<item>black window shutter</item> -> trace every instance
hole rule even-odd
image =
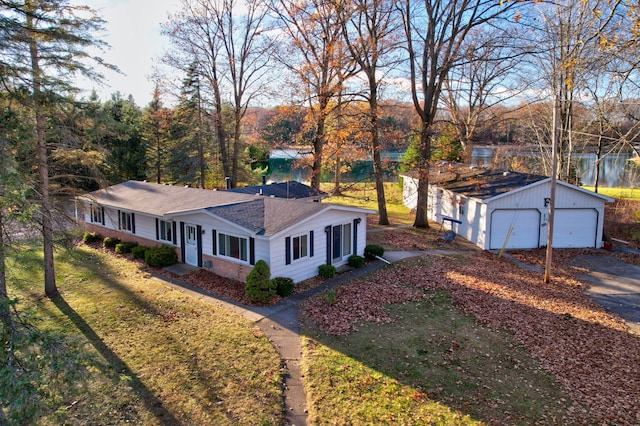
[[[118,222],[118,229],[122,229],[121,224],[121,211],[119,210],[117,210]]]
[[[250,265],[255,265],[255,239],[250,237],[249,242],[249,257]]]
[[[353,220],[353,249],[352,253],[357,256],[358,238],[358,223],[359,225],[361,219],[357,218]]]
[[[159,230],[159,220],[157,217],[155,220],[156,239],[157,240],[159,240],[160,235]]]
[[[218,254],[217,249],[217,232],[214,228],[212,231],[212,253],[213,255],[217,255]]]
[[[309,236],[309,251],[310,257],[313,257],[314,255],[314,232],[315,231],[311,230]]]
[[[101,212],[101,224],[104,225],[105,225],[105,212],[104,207],[101,206],[100,208]]]
[[[134,234],[136,233],[135,226],[135,214],[133,213],[131,213],[131,219],[132,233]]]
[[[176,229],[177,231],[177,226],[175,221],[172,221],[172,228],[173,244],[175,245],[177,241],[177,234]]]
[[[287,264],[287,265],[291,263],[291,239],[290,237],[286,237],[285,240],[285,264]]]
[[[197,237],[196,235],[197,243],[197,257],[198,255],[197,261],[198,267],[202,267],[202,229],[201,225],[196,225],[197,231]]]
[[[325,226],[326,242],[326,264],[329,265],[331,264],[331,240],[332,242],[331,236],[332,226],[330,225],[326,227]]]
[[[181,260],[184,264],[185,260],[185,234],[184,236],[185,230],[185,226],[184,222],[180,222],[180,233],[181,235],[180,242]]]

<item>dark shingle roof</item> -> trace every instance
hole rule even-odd
[[[524,187],[542,180],[548,177],[537,175],[515,172],[500,172],[487,170],[485,173],[472,176],[465,179],[460,179],[442,184],[442,187],[456,193],[469,197],[482,199],[486,199]]]
[[[429,183],[468,197],[486,199],[524,187],[548,178],[544,176],[517,172],[506,172],[468,166],[462,164],[442,162],[434,164],[430,169]],[[412,171],[403,174],[413,178],[418,178],[418,171]]]
[[[243,193],[253,195],[273,196],[279,198],[301,199],[328,196],[325,192],[313,188],[309,186],[296,181],[287,181],[289,182],[274,183],[256,186],[252,186],[241,188],[233,188],[224,191],[226,192]]]
[[[128,181],[78,197],[82,200],[116,208],[140,212],[155,216],[174,215],[197,210],[203,210],[260,235],[269,236],[296,224],[322,211],[336,206],[314,202],[307,202],[271,197],[263,197],[227,191],[215,191],[134,181]]]

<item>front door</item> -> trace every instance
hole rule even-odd
[[[188,265],[198,266],[198,249],[197,228],[195,225],[189,224],[185,224],[185,263],[190,264]]]

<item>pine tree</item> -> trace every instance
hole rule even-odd
[[[102,29],[103,22],[92,9],[84,6],[74,6],[65,0],[26,0],[22,1],[2,1],[2,43],[0,49],[0,65],[2,69],[4,87],[17,99],[24,101],[24,106],[31,112],[33,119],[33,135],[35,142],[34,166],[38,173],[39,219],[43,236],[45,291],[47,296],[54,296],[58,292],[55,278],[53,248],[53,202],[50,194],[49,153],[47,143],[47,118],[59,103],[65,101],[67,96],[76,92],[72,83],[76,74],[83,74],[95,80],[101,78],[88,64],[90,59],[97,59],[97,63],[103,63],[101,59],[91,57],[87,50],[92,47],[101,47],[105,45],[92,36]]]

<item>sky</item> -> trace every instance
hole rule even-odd
[[[112,47],[100,55],[109,63],[118,67],[123,74],[120,74],[97,68],[104,76],[104,85],[98,85],[94,82],[86,81],[79,83],[80,87],[88,91],[86,97],[94,88],[103,102],[110,99],[112,93],[118,91],[125,97],[132,95],[137,105],[144,108],[152,98],[153,82],[148,78],[152,73],[154,64],[162,55],[167,45],[167,39],[160,34],[160,24],[166,22],[168,13],[177,11],[178,0],[72,0],[73,4],[86,5],[96,10],[101,18],[107,21],[104,35],[95,35]]]

